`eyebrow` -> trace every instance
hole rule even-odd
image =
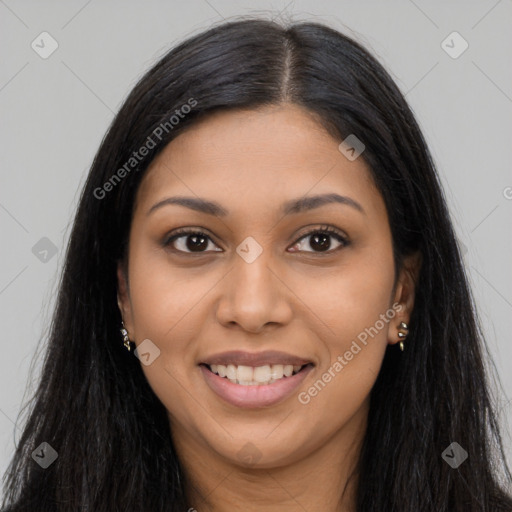
[[[349,197],[333,193],[311,196],[308,196],[288,201],[283,204],[281,209],[284,216],[305,212],[329,204],[336,203],[349,206],[366,215],[366,213],[362,206],[356,201]],[[202,198],[192,197],[177,196],[163,199],[154,205],[148,210],[147,215],[164,206],[175,204],[206,214],[222,217],[229,215],[229,211],[216,202]]]

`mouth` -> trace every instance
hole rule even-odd
[[[257,367],[242,365],[229,364],[225,365],[219,364],[211,364],[201,363],[201,365],[214,374],[234,384],[245,386],[262,386],[272,384],[278,381],[292,377],[305,370],[306,367],[313,367],[312,363],[300,365],[286,365],[278,364],[258,366]]]
[[[314,368],[314,363],[299,365],[266,365],[255,367],[234,364],[220,365],[201,363],[199,367],[205,381],[210,390],[222,401],[238,408],[247,409],[263,408],[272,406],[282,402],[296,393],[299,387]]]

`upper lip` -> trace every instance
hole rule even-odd
[[[210,365],[226,365],[231,364],[257,367],[259,366],[280,364],[285,365],[304,365],[313,362],[301,357],[278,351],[270,350],[257,353],[253,353],[242,351],[229,351],[215,354],[208,357],[200,363]]]

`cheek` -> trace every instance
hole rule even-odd
[[[140,249],[134,250],[130,260],[130,288],[133,313],[137,338],[152,337],[163,345],[177,338],[175,332],[190,322],[190,315],[194,315],[194,311],[201,302],[208,284],[204,279],[197,279],[190,275],[194,270],[172,266],[162,251],[145,249],[141,245]]]
[[[374,281],[375,286],[365,287],[367,276],[362,275],[358,278],[340,279],[345,286],[338,288],[337,295],[331,290],[336,306],[330,313],[326,321],[330,328],[322,340],[325,357],[321,360],[321,367],[315,371],[315,377],[302,389],[298,399],[308,417],[315,425],[319,432],[329,433],[333,427],[345,424],[358,411],[367,404],[368,396],[378,376],[388,341],[388,330],[396,311],[388,306],[389,296],[392,284],[386,278],[379,285]]]
[[[385,342],[390,318],[384,326],[380,320],[381,315],[389,311],[389,315],[395,315],[389,304],[394,281],[394,265],[391,246],[384,244],[375,250],[359,250],[347,255],[343,265],[339,266],[328,279],[323,282],[321,288],[313,297],[315,310],[330,328],[330,339],[331,355],[343,353],[350,347],[351,341],[377,324],[378,332],[374,338]]]

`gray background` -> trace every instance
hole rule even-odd
[[[0,365],[0,474],[4,473],[21,430],[16,424],[23,402],[33,390],[41,366],[42,342],[47,332],[70,225],[79,192],[99,144],[115,112],[140,75],[175,43],[217,22],[241,14],[258,14],[290,20],[314,20],[325,22],[362,42],[392,74],[416,115],[439,170],[464,256],[484,329],[504,390],[497,399],[510,461],[512,453],[510,432],[512,383],[511,365],[512,293],[512,231],[510,227],[512,208],[511,142],[512,84],[512,0],[450,1],[277,1],[191,0],[187,2],[74,0],[65,2],[0,0],[0,24],[2,64],[0,72],[1,146],[0,226],[2,238],[0,269],[0,306],[2,339]],[[469,43],[469,48],[456,59],[447,54],[441,43],[455,30]],[[46,30],[60,46],[45,60],[30,47],[34,40],[42,46],[39,35]],[[459,50],[458,41],[446,43]]]

